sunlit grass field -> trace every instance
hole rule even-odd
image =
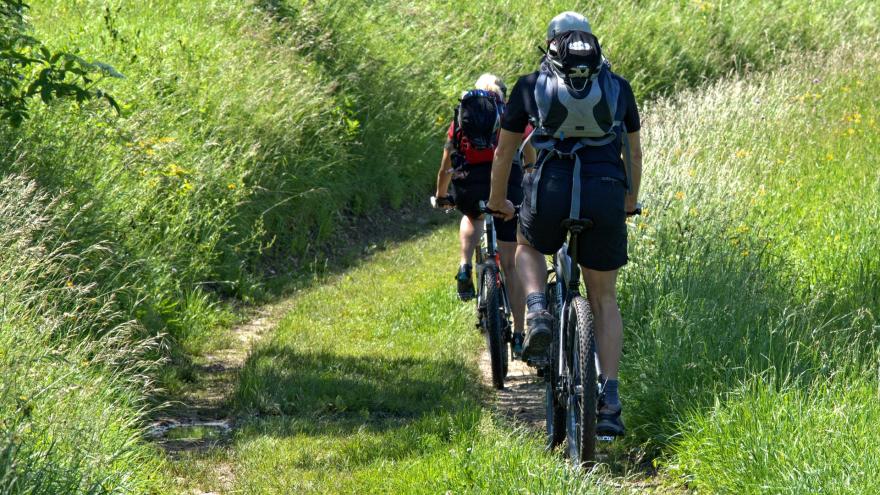
[[[540,435],[515,430],[487,408],[487,392],[477,385],[476,354],[481,344],[467,307],[453,299],[454,232],[445,228],[399,245],[347,273],[314,280],[276,334],[253,352],[235,393],[236,411],[247,417],[231,448],[171,466],[141,435],[156,380],[173,392],[187,376],[187,356],[226,344],[223,331],[234,319],[225,300],[257,301],[273,290],[285,269],[301,273],[325,265],[324,247],[339,219],[426,196],[455,96],[484,70],[508,78],[533,69],[546,20],[561,9],[587,12],[617,71],[631,79],[643,105],[646,158],[645,198],[649,214],[631,224],[631,263],[622,276],[621,299],[627,325],[622,391],[630,434],[614,455],[643,451],[660,468],[663,485],[723,493],[871,493],[876,480],[878,396],[877,350],[880,256],[878,141],[877,3],[853,0],[729,2],[392,2],[244,0],[162,2],[33,0],[33,33],[53,47],[111,63],[127,78],[103,84],[123,105],[124,119],[94,105],[35,106],[33,118],[20,129],[0,128],[0,493],[166,493],[211,484],[218,462],[232,467],[237,488],[247,493],[312,492],[615,492],[628,488],[614,468],[584,477],[541,449]]]

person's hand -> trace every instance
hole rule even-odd
[[[432,196],[430,199],[431,206],[436,209],[449,210],[454,208],[453,202],[449,200],[448,196]]]
[[[625,200],[625,211],[628,216],[633,212],[637,210],[640,206],[637,200],[637,198],[631,195],[626,195]]]
[[[504,200],[503,202],[491,202],[487,205],[489,209],[493,211],[493,216],[500,218],[506,221],[513,219],[515,215],[515,208],[512,202],[508,200]]]

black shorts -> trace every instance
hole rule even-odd
[[[607,271],[618,269],[627,263],[627,238],[625,204],[625,184],[618,178],[582,176],[580,217],[591,219],[595,226],[581,233],[578,240],[578,259],[580,264],[592,270]],[[533,190],[536,173],[527,174],[523,181],[525,196],[520,214],[520,230],[527,241],[541,253],[548,255],[555,253],[565,241],[567,234],[561,226],[561,222],[570,216],[573,167],[569,161],[560,161],[544,164],[537,186],[536,213],[531,212]]]
[[[452,191],[457,209],[474,221],[483,215],[479,210],[479,201],[488,201],[490,192],[491,164],[466,166],[467,175],[463,178],[452,179]],[[522,177],[522,171],[520,167],[512,166],[508,188],[507,198],[515,205],[519,205],[523,200]],[[498,240],[505,242],[515,242],[517,222],[513,219],[505,222],[496,219],[495,226]]]

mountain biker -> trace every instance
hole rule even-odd
[[[435,207],[451,207],[447,194],[451,183],[455,207],[463,214],[460,224],[460,266],[455,278],[460,299],[465,302],[476,296],[472,277],[472,256],[483,232],[482,214],[479,209],[479,202],[488,200],[489,196],[491,168],[497,137],[499,119],[492,130],[492,141],[482,150],[471,144],[459,125],[458,108],[456,117],[449,127],[437,179]],[[523,339],[524,299],[515,266],[516,238],[516,220],[496,221],[498,245],[501,256],[501,262],[512,307],[514,322],[514,353],[520,354]],[[495,96],[498,110],[497,115],[490,118],[499,118],[505,101],[507,88],[501,79],[491,74],[482,74],[475,84],[475,89],[488,92]],[[506,197],[518,205],[522,200],[521,167],[514,167],[510,175]],[[535,152],[530,147],[524,150],[524,161],[531,166],[535,160]]]
[[[581,163],[579,178],[573,178],[575,159],[570,152],[579,139],[561,136],[552,141],[553,148],[539,151],[537,172],[528,174],[524,180],[525,198],[521,209],[516,262],[526,297],[528,334],[524,343],[523,359],[527,361],[546,356],[552,341],[553,318],[548,311],[545,293],[547,267],[544,255],[552,254],[562,246],[566,234],[560,223],[577,209],[572,204],[572,191],[575,179],[580,181],[580,218],[592,219],[595,226],[580,233],[578,256],[594,317],[602,393],[599,400],[597,434],[615,436],[624,434],[618,390],[618,370],[622,344],[623,323],[616,299],[617,270],[627,263],[627,236],[625,217],[636,210],[641,177],[640,119],[634,95],[628,81],[612,73],[619,89],[615,122],[619,118],[625,126],[614,130],[610,142],[601,146],[586,146],[574,150]],[[537,121],[542,113],[550,120],[546,98],[542,99],[543,108],[538,106],[536,88],[541,70],[519,78],[513,90],[504,116],[493,166],[489,207],[505,219],[514,217],[514,205],[505,199],[511,162],[521,135],[530,118]],[[594,49],[578,52],[596,67],[606,63],[586,17],[574,12],[563,12],[550,21],[547,33],[547,54],[541,62],[550,63],[558,62],[564,50],[574,51],[595,43]],[[575,98],[588,94],[599,79],[577,78],[584,73],[561,64],[561,80],[567,80],[582,91]],[[562,112],[563,118],[588,119],[593,113]],[[559,98],[552,105],[562,105]]]

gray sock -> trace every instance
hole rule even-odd
[[[531,313],[547,309],[547,302],[545,294],[542,292],[533,292],[527,295],[526,301],[528,308],[527,312]]]

